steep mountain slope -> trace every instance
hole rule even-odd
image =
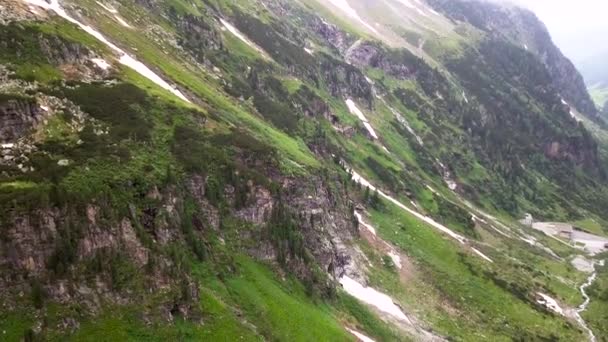
[[[556,88],[566,101],[571,104],[580,112],[593,118],[597,118],[598,112],[585,88],[583,79],[576,69],[573,63],[565,57],[553,42],[546,27],[531,11],[517,7],[506,6],[490,2],[473,0],[459,0],[455,1],[441,0],[431,0],[430,2],[435,8],[454,20],[465,21],[491,35],[498,36],[511,41],[536,55],[539,60],[544,64],[552,79]]]
[[[367,1],[205,0],[72,1],[0,0],[0,141],[0,228],[0,328],[4,340],[315,340],[579,340],[606,336],[606,274],[602,261],[608,226],[607,142],[604,128],[585,107],[589,96],[541,27],[531,54],[507,29],[520,30],[507,12],[492,13],[491,21],[501,22],[502,34],[475,22],[476,8],[436,1],[404,0]],[[559,231],[535,220],[563,222]],[[567,74],[557,80],[558,68]],[[590,296],[591,304],[578,308]]]

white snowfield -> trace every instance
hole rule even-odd
[[[362,112],[356,105],[352,99],[346,99],[346,104],[350,112],[359,118],[363,123],[363,124],[367,130],[374,139],[378,139],[378,136],[371,125]]]
[[[396,267],[399,269],[402,269],[402,265],[400,256],[393,250],[388,252],[388,254],[391,259]]]
[[[255,50],[259,53],[264,57],[268,59],[270,59],[270,58],[262,48],[257,45],[248,38],[235,27],[224,19],[221,18],[219,19],[223,27],[240,40],[250,47]]]
[[[81,23],[67,14],[67,13],[58,2],[58,0],[53,0],[49,3],[43,0],[22,0],[29,4],[35,5],[48,10],[54,11],[57,15],[78,26],[83,30],[100,41],[120,55],[119,62],[124,65],[132,69],[164,89],[169,91],[184,101],[190,103],[190,102],[180,91],[176,89],[145,65],[129,55],[123,50],[108,40],[99,32],[90,26]]]
[[[349,4],[346,0],[329,0],[329,2],[333,5],[338,8],[351,18],[356,20],[368,29],[373,32],[377,34],[378,34],[378,32],[374,27],[363,20],[359,15]]]
[[[546,307],[550,310],[560,315],[564,316],[564,311],[559,305],[556,300],[549,296],[543,293],[539,292],[537,294],[542,298],[537,300],[538,303],[545,306]]]
[[[101,58],[92,58],[91,61],[102,70],[107,70],[110,68],[110,64],[105,60]]]
[[[399,320],[411,325],[412,323],[399,307],[394,303],[391,297],[372,288],[363,286],[353,279],[345,275],[340,280],[340,282],[347,293],[367,304],[375,307],[379,310]]]
[[[376,341],[363,334],[359,332],[354,330],[347,327],[346,330],[353,335],[361,342],[374,342]]]

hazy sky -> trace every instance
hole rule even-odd
[[[608,0],[511,0],[534,11],[537,15],[547,26],[555,42],[569,58],[578,61],[608,50]]]

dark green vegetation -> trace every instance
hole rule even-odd
[[[576,286],[585,278],[567,263],[576,250],[540,234],[523,230],[514,220],[527,211],[539,218],[575,222],[598,234],[604,233],[608,202],[606,163],[598,152],[607,148],[567,113],[543,63],[510,41],[482,35],[474,39],[463,33],[457,55],[446,48],[442,64],[430,63],[407,50],[359,35],[340,18],[321,18],[308,5],[279,1],[204,1],[116,2],[121,18],[146,30],[126,29],[93,0],[75,3],[85,20],[183,92],[193,103],[184,102],[118,62],[106,47],[76,27],[55,17],[40,21],[23,20],[0,27],[0,63],[8,67],[10,84],[0,92],[0,109],[15,102],[50,107],[50,115],[24,134],[26,160],[0,165],[0,248],[11,253],[0,253],[0,296],[8,305],[0,310],[0,331],[6,330],[5,340],[214,340],[333,341],[354,340],[344,327],[355,329],[379,341],[415,340],[422,329],[458,340],[581,340],[584,335],[573,320],[556,315],[537,303],[537,292],[548,293],[566,307],[575,307],[582,302]],[[342,291],[336,280],[351,268],[371,286],[390,295],[419,325],[412,330],[392,321]],[[370,190],[351,182],[345,164],[363,175],[384,192],[471,240],[463,246]],[[356,207],[377,230],[378,237],[404,256],[401,269],[378,240],[364,239],[357,233]],[[603,270],[587,318],[598,334],[602,333]],[[343,102],[352,98],[380,137],[376,142]],[[221,16],[266,53],[261,54],[220,25]],[[563,260],[522,241],[523,231],[552,248]],[[113,63],[110,71],[102,72],[89,61],[97,56]],[[482,215],[465,200],[499,218],[487,223],[472,217]],[[470,247],[476,247],[493,261],[480,258]],[[353,60],[347,61],[343,51],[350,46]],[[513,229],[495,228],[504,222]],[[450,192],[446,181],[458,185]]]

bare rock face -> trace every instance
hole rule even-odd
[[[67,42],[64,40],[54,36],[40,38],[39,42],[41,49],[44,55],[51,64],[59,65],[66,64],[83,64],[95,56],[89,49],[78,43]]]
[[[582,166],[587,170],[601,170],[600,162],[598,159],[596,146],[590,146],[590,141],[583,139],[574,137],[560,141],[553,141],[547,144],[545,148],[545,155],[551,159],[562,160],[566,160]]]
[[[406,59],[399,60],[390,56],[389,53],[371,42],[358,42],[348,49],[345,56],[348,62],[360,67],[368,67],[379,68],[389,75],[399,79],[407,79],[412,77],[415,73],[415,69],[403,63]]]
[[[263,225],[267,221],[271,214],[274,206],[274,200],[270,191],[262,187],[256,186],[250,195],[254,198],[250,205],[237,211],[236,216],[246,221],[259,225]]]
[[[200,61],[207,62],[206,54],[213,51],[223,49],[223,44],[220,32],[215,28],[213,24],[205,21],[202,17],[190,15],[185,15],[174,18],[180,33],[178,44],[193,52],[196,58]]]
[[[34,99],[20,96],[4,95],[0,95],[0,142],[4,143],[13,142],[26,135],[30,130],[34,129],[46,119],[46,112],[38,105]]]
[[[321,62],[321,74],[329,89],[332,96],[345,98],[352,97],[359,99],[366,104],[368,108],[372,108],[374,98],[371,86],[359,69],[352,65],[333,59],[330,57]]]
[[[315,20],[311,21],[310,24],[314,32],[315,32],[332,46],[341,52],[345,51],[352,42],[352,38],[346,33],[333,24],[329,23],[324,20],[320,18],[315,18]]]
[[[9,277],[13,273],[19,278],[24,274],[38,275],[45,272],[47,262],[54,250],[57,233],[57,220],[60,214],[59,212],[50,210],[40,211],[36,215],[16,217],[7,225],[4,238],[0,242],[0,269],[12,271],[4,272],[3,276]]]

